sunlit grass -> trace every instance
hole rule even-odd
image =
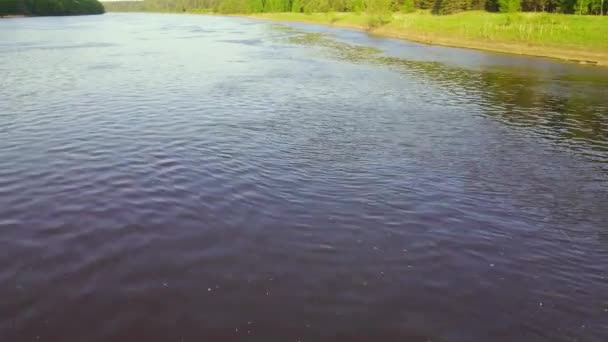
[[[395,27],[426,32],[435,32],[448,35],[460,36],[471,39],[495,40],[556,45],[566,44],[608,50],[608,17],[536,13],[521,13],[503,14],[483,12],[464,12],[459,14],[444,16],[436,16],[425,14],[395,14],[390,24]]]
[[[255,17],[289,21],[301,21],[324,24],[330,24],[367,29],[376,34],[405,38],[424,42],[508,52],[539,55],[596,62],[602,64],[608,64],[608,17],[567,15],[540,13],[517,13],[505,14],[474,11],[442,16],[433,15],[428,12],[421,11],[414,13],[371,14],[363,13],[272,13],[256,14]]]
[[[478,11],[472,11],[452,15],[442,16],[431,15],[427,12],[420,12],[407,14],[395,13],[383,16],[383,22],[373,25],[375,16],[363,13],[315,13],[311,14],[291,13],[282,13],[260,14],[260,16],[281,20],[296,20],[323,23],[338,23],[355,26],[385,26],[389,28],[405,30],[422,34],[432,34],[490,41],[520,42],[560,46],[564,44],[579,47],[583,46],[592,49],[608,51],[608,17],[567,15],[540,13],[523,13],[503,14]]]

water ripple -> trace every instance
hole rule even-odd
[[[432,59],[439,53],[459,61],[458,51],[384,40],[349,31],[319,32],[320,28],[297,29],[239,18],[140,14],[111,14],[97,17],[37,18],[0,22],[1,26],[22,24],[0,32],[0,86],[0,336],[7,340],[100,341],[240,340],[425,341],[601,340],[605,333],[605,285],[608,280],[608,216],[608,130],[605,73],[597,69],[535,61],[522,72],[520,58],[503,67],[505,58],[471,51],[488,66],[475,68]]]

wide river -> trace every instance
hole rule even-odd
[[[350,30],[231,17],[149,14],[108,14],[102,16],[0,19],[0,341],[144,341],[261,341],[418,342],[563,341],[607,342],[608,338],[608,69],[541,59],[431,46],[375,37]]]

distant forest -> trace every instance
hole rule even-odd
[[[97,0],[0,0],[0,16],[11,15],[39,15],[44,16],[67,15],[100,14],[104,12],[104,6]]]
[[[411,12],[419,10],[429,10],[435,14],[448,14],[470,10],[483,10],[491,12],[542,12],[572,14],[601,15],[608,13],[608,0],[145,0],[141,2],[134,2],[106,3],[109,9],[179,12],[186,11],[208,11],[225,13],[296,12],[306,13],[321,12],[371,12],[392,11]]]

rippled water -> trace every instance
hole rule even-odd
[[[295,24],[286,25],[239,18],[141,14],[115,14],[91,17],[7,19],[0,21],[0,341],[606,341],[608,337],[608,70],[537,59],[428,46],[368,36],[360,32]]]

